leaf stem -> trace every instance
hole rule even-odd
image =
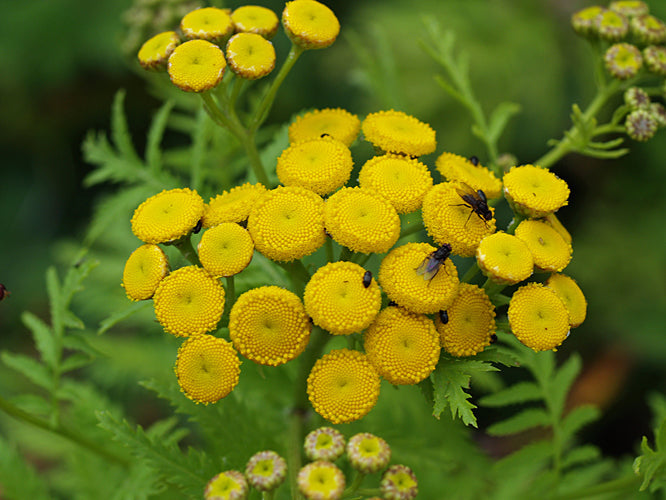
[[[171,243],[174,247],[178,249],[185,259],[193,265],[201,266],[197,253],[194,249],[191,240],[191,233],[188,233],[187,235],[172,243]]]
[[[640,476],[632,475],[608,481],[597,485],[566,493],[555,496],[556,500],[569,500],[592,497],[607,493],[619,493],[623,491],[633,490],[637,490],[641,480]]]

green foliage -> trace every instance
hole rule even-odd
[[[48,487],[32,466],[26,462],[25,458],[20,454],[16,447],[2,437],[0,437],[0,484],[2,484],[2,492],[3,498],[14,500],[32,499],[34,500],[49,499]]]
[[[657,422],[654,427],[654,450],[649,444],[648,439],[645,435],[641,442],[641,453],[635,460],[633,466],[634,472],[641,477],[641,481],[640,490],[654,492],[666,486],[666,398],[661,395],[654,395],[651,401],[651,405],[656,415]]]

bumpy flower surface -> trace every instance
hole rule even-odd
[[[645,64],[649,72],[653,73],[662,77],[666,76],[666,47],[662,46],[656,46],[652,45],[644,48],[643,53]]]
[[[644,90],[639,87],[630,87],[623,93],[624,101],[632,110],[639,109],[645,109],[649,108],[651,102],[648,94]]]
[[[415,475],[411,469],[404,465],[393,465],[386,470],[382,476],[380,484],[380,489],[385,500],[410,500],[416,498],[418,494],[418,483]]]
[[[375,405],[379,396],[380,384],[380,376],[364,354],[356,350],[340,349],[329,352],[316,362],[307,380],[307,391],[309,399],[316,412],[333,424],[352,422],[365,416]]]
[[[402,308],[396,307],[390,307],[383,310],[377,317],[364,334],[364,347],[368,358],[383,378],[395,385],[410,385],[419,383],[430,375],[435,368],[439,359],[440,351],[439,335],[432,321],[425,315],[412,313]]]
[[[548,224],[559,233],[566,243],[570,244],[572,243],[572,239],[571,235],[554,213],[552,213],[545,216],[542,220]]]
[[[548,170],[532,165],[526,165],[512,168],[503,178],[505,196],[515,211],[529,217],[543,217],[550,213],[556,212],[560,208],[568,204],[569,189],[567,183]]]
[[[610,9],[620,13],[628,17],[640,16],[643,15],[648,14],[649,10],[648,6],[645,2],[638,0],[619,0],[610,2],[609,7]]]
[[[267,192],[257,200],[249,216],[247,227],[258,251],[270,259],[277,261],[290,261],[301,258],[312,253],[324,244],[325,240],[324,219],[324,202],[321,197],[312,191],[296,186],[284,187],[280,186]]]
[[[357,187],[343,187],[327,199],[324,209],[324,218],[326,230],[335,241],[355,252],[366,253],[385,253],[396,243],[400,233],[400,219],[396,211],[390,203],[382,197],[369,190]]]
[[[246,466],[245,474],[249,484],[254,488],[260,491],[269,491],[273,490],[282,484],[286,478],[287,466],[285,459],[273,451],[268,450],[255,453],[249,460]]]
[[[210,199],[209,203],[205,207],[203,218],[203,228],[209,228],[225,222],[241,222],[247,220],[252,208],[260,196],[266,193],[266,188],[260,183],[254,184],[246,183],[240,186],[237,186],[228,191],[224,191],[215,197]]]
[[[384,439],[369,433],[360,433],[351,437],[347,444],[347,456],[352,467],[356,470],[364,474],[369,474],[377,472],[387,467],[391,457],[391,449]]]
[[[526,244],[533,256],[534,264],[538,269],[546,271],[557,272],[562,271],[570,262],[572,255],[572,248],[557,231],[545,222],[534,220],[524,220],[518,226],[515,231],[515,236],[522,240]]]
[[[247,498],[248,492],[248,485],[244,475],[240,472],[235,470],[232,470],[219,473],[208,482],[204,491],[204,500],[243,500]]]
[[[604,56],[604,60],[606,68],[613,77],[621,80],[625,80],[636,76],[643,64],[643,59],[640,50],[633,45],[626,43],[617,43],[608,48]]]
[[[299,116],[288,128],[289,140],[291,144],[328,135],[344,143],[345,145],[350,146],[358,136],[360,129],[360,121],[358,116],[340,108],[326,108],[312,111]]]
[[[495,217],[487,221],[481,219],[461,197],[457,190],[458,184],[446,182],[437,184],[430,189],[424,198],[422,208],[422,216],[424,225],[428,233],[439,246],[445,243],[451,244],[453,254],[468,257],[473,256],[480,241],[486,236],[495,232]],[[494,216],[494,208],[489,207],[490,211]]]
[[[420,156],[431,153],[436,149],[436,139],[435,132],[430,126],[414,117],[399,111],[388,110],[369,114],[362,123],[362,129],[365,139],[384,152],[399,153],[411,156]]]
[[[596,35],[597,33],[596,29],[597,25],[595,21],[599,15],[600,15],[604,12],[604,8],[600,6],[591,6],[576,12],[572,15],[571,22],[572,26],[577,33],[583,36],[587,36]]]
[[[625,125],[628,136],[636,141],[643,142],[652,138],[658,129],[658,123],[657,121],[650,111],[639,109],[628,114],[625,120]]]
[[[145,244],[134,250],[126,262],[124,269],[122,285],[128,298],[134,301],[145,300],[151,298],[160,282],[167,274],[169,270],[168,260],[164,252],[159,246],[152,244]]]
[[[218,46],[205,40],[190,40],[175,48],[168,60],[168,73],[173,84],[182,90],[188,92],[203,92],[214,88],[221,82],[226,66],[224,55]]]
[[[180,26],[182,33],[189,39],[203,39],[215,43],[219,43],[225,40],[234,30],[234,25],[231,18],[229,9],[223,9],[212,7],[195,9],[184,16],[181,21]]]
[[[222,223],[204,232],[198,245],[198,256],[203,267],[211,274],[216,277],[231,276],[240,272],[248,266],[254,253],[254,245],[248,231],[237,223]]]
[[[276,14],[271,10],[262,6],[250,5],[246,5],[237,8],[232,12],[231,16],[236,32],[240,32],[255,33],[260,35],[267,39],[271,39],[277,32],[279,25],[279,20]]]
[[[468,185],[475,191],[482,190],[488,199],[496,198],[501,195],[502,187],[502,182],[488,169],[482,166],[480,163],[476,165],[466,158],[452,153],[445,152],[438,157],[435,164],[437,169],[446,180],[454,182],[464,183]]]
[[[483,273],[497,283],[506,285],[515,284],[526,279],[532,275],[534,266],[533,256],[526,244],[514,235],[499,232],[486,237],[482,241],[477,250],[477,262]]]
[[[175,367],[175,371],[181,389],[187,397],[198,403],[213,403],[225,397],[234,389],[238,382],[240,371],[240,361],[236,352],[229,341],[206,334],[189,337],[179,349]]]
[[[563,302],[569,313],[569,322],[571,327],[577,327],[585,320],[587,308],[587,301],[581,289],[574,279],[566,275],[557,273],[551,275],[545,283],[547,287],[553,289]]]
[[[629,30],[629,22],[623,14],[610,10],[605,10],[597,16],[595,20],[597,32],[601,39],[612,42],[621,40],[625,37]]]
[[[446,308],[450,305],[456,295],[459,282],[457,270],[452,261],[448,258],[442,263],[434,276],[430,277],[425,273],[420,273],[419,269],[425,261],[432,258],[432,254],[438,249],[426,243],[408,243],[394,249],[385,256],[380,266],[378,279],[381,286],[389,298],[410,311],[417,313],[430,314]]]
[[[345,477],[342,471],[335,465],[329,462],[319,460],[306,465],[300,470],[297,477],[297,481],[299,490],[307,500],[337,500],[341,498],[345,488]]]
[[[650,104],[649,110],[655,120],[657,121],[658,127],[666,127],[666,107],[660,103],[656,102]]]
[[[225,300],[225,292],[220,282],[205,270],[197,266],[187,266],[172,272],[161,281],[153,297],[155,313],[158,320],[166,331],[176,336],[185,336],[205,333],[215,329],[223,313]]]
[[[330,137],[318,137],[295,143],[285,149],[277,160],[276,172],[280,181],[286,186],[300,186],[311,190],[320,195],[325,195],[343,186],[349,179],[353,166],[352,156],[348,147],[342,142]]]
[[[363,330],[368,327],[378,313],[381,307],[381,291],[374,278],[368,287],[364,286],[364,277],[366,270],[358,264],[342,261],[325,264],[315,272],[306,286],[303,299],[306,311],[316,325],[336,335],[346,335]]]
[[[187,188],[179,189],[165,190],[147,199],[136,209],[131,220],[132,231],[138,238],[146,243],[163,243],[176,240],[190,233],[202,217],[204,212],[204,202],[197,192]]]
[[[331,427],[321,427],[312,431],[306,435],[304,442],[304,451],[306,456],[312,461],[321,460],[333,462],[342,456],[345,450],[345,439],[342,433]]]
[[[236,301],[230,312],[229,329],[230,338],[240,353],[247,358],[259,364],[275,366],[283,364],[297,357],[305,348],[309,340],[311,329],[311,324],[300,298],[292,292],[276,286],[263,286],[245,292]]]
[[[637,16],[631,19],[631,31],[640,42],[646,44],[658,44],[663,43],[666,39],[666,26],[663,21],[656,17],[648,14],[649,15]]]
[[[414,212],[420,208],[424,197],[433,184],[432,178],[426,165],[414,159],[390,153],[372,158],[365,163],[359,173],[359,186],[364,189],[369,189],[379,194],[389,201],[399,214]]]
[[[507,314],[511,330],[520,342],[536,351],[552,350],[559,346],[567,337],[570,329],[569,320],[569,314],[563,302],[555,291],[539,283],[530,283],[519,288],[514,293],[510,302]]]
[[[251,33],[238,33],[230,38],[226,46],[226,59],[229,66],[234,73],[240,77],[250,80],[258,79],[267,75],[274,69],[276,60],[275,50],[272,43],[259,34]]]
[[[435,324],[440,336],[441,346],[450,354],[457,357],[472,356],[484,350],[485,347],[491,344],[491,338],[496,329],[495,319],[495,309],[484,290],[475,285],[461,282],[458,294],[447,310],[448,321],[443,324],[439,315],[436,316]]]
[[[286,33],[293,43],[305,49],[317,49],[326,48],[335,42],[340,30],[340,24],[334,13],[325,5],[314,0],[297,0],[295,1],[287,2],[282,14],[282,23]]]
[[[142,45],[138,53],[138,59],[140,64],[144,69],[153,70],[162,70],[166,68],[167,62],[170,55],[180,42],[178,35],[173,31],[166,31],[153,36]]]

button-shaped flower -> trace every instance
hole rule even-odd
[[[152,244],[145,244],[134,250],[126,262],[124,269],[122,285],[124,288],[128,298],[134,301],[145,300],[151,298],[160,282],[168,273],[169,269],[168,260],[164,252],[159,246]]]
[[[339,458],[345,452],[345,439],[342,433],[331,427],[321,427],[312,431],[306,435],[304,442],[304,451],[306,456],[313,461],[320,460],[333,462]]]
[[[570,192],[567,183],[548,170],[532,165],[524,165],[513,168],[505,174],[503,180],[505,196],[515,211],[526,216],[534,218],[543,217],[550,213],[556,212],[561,207],[567,205]]]
[[[234,73],[240,77],[249,80],[253,80],[262,78],[267,75],[274,69],[276,60],[275,50],[272,43],[259,34],[251,33],[238,33],[230,38],[226,46],[226,59],[229,66]]]
[[[260,491],[270,491],[275,489],[283,483],[286,477],[287,469],[286,461],[274,451],[267,450],[256,453],[249,460],[246,466],[245,474],[249,484],[254,488]]]
[[[253,184],[247,183],[235,187],[228,191],[224,191],[220,194],[210,199],[209,203],[205,205],[205,209],[203,217],[203,228],[209,228],[225,222],[235,222],[239,223],[248,219],[251,210],[258,198],[266,192],[266,188],[261,183]]]
[[[254,251],[254,245],[248,231],[237,223],[223,223],[205,231],[202,236],[197,248],[199,258],[203,267],[212,275],[218,277],[235,275],[247,267],[251,261]]]
[[[452,153],[445,152],[438,157],[435,164],[437,169],[447,181],[454,182],[464,183],[468,185],[475,191],[482,190],[488,199],[496,198],[501,195],[502,183],[490,170],[484,167],[479,163],[474,163],[468,159]]]
[[[313,139],[328,135],[344,143],[345,145],[350,146],[358,136],[361,123],[358,116],[340,108],[326,108],[308,112],[298,117],[289,127],[288,131],[290,144],[293,144],[305,140]]]
[[[244,475],[240,471],[231,470],[219,473],[208,482],[204,491],[204,500],[246,500],[248,493],[248,485]]]
[[[553,272],[558,272],[563,270],[570,262],[572,255],[572,248],[556,230],[546,222],[534,220],[524,220],[518,226],[515,231],[515,236],[522,240],[527,246],[532,254],[535,266],[541,270]]]
[[[205,40],[196,40],[188,41],[176,47],[169,58],[167,70],[172,83],[182,90],[188,92],[203,92],[215,88],[222,80],[226,66],[224,55],[218,46]]]
[[[345,477],[342,471],[334,464],[326,461],[316,461],[304,466],[298,473],[297,480],[299,490],[307,500],[337,500],[341,498],[345,488]]]
[[[287,35],[294,44],[305,49],[317,49],[326,48],[335,42],[340,30],[340,24],[333,11],[323,4],[314,0],[298,0],[287,2],[282,14],[282,23]]]
[[[184,16],[181,21],[180,26],[182,32],[187,39],[203,39],[217,44],[222,42],[232,34],[234,29],[229,9],[223,9],[212,7],[206,7],[193,10]]]
[[[180,39],[174,31],[166,31],[153,36],[142,45],[138,53],[138,59],[140,64],[144,69],[151,70],[165,70],[167,65],[168,58],[174,50],[180,44]]]
[[[435,132],[430,125],[402,112],[393,110],[388,110],[368,114],[362,124],[362,129],[365,139],[384,152],[399,153],[416,157],[431,153],[436,149],[436,141]]]
[[[526,244],[520,239],[515,236],[502,232],[498,232],[487,237],[479,244],[476,255],[478,264],[483,273],[496,283],[508,285],[519,283],[532,275],[534,267],[534,262],[532,254]]]
[[[231,17],[236,32],[255,33],[260,35],[267,39],[271,39],[277,32],[279,25],[279,20],[276,14],[271,10],[262,6],[252,5],[244,5],[236,9],[232,12]]]
[[[384,439],[369,433],[360,433],[351,437],[346,446],[347,456],[352,467],[356,470],[364,474],[369,474],[377,472],[387,467],[391,457],[391,450],[388,444]]]
[[[577,327],[585,320],[587,308],[587,301],[581,289],[574,279],[564,274],[557,273],[551,275],[545,283],[546,286],[554,290],[563,302],[569,313],[569,322],[571,327]]]
[[[382,476],[380,484],[380,489],[385,500],[410,500],[416,498],[418,491],[418,484],[416,476],[410,468],[404,465],[393,465],[386,470]]]

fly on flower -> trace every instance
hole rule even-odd
[[[435,251],[428,255],[416,269],[417,274],[423,275],[424,280],[430,281],[435,277],[446,260],[450,256],[452,249],[451,244],[445,243]]]
[[[487,221],[492,219],[493,215],[488,206],[485,193],[481,190],[474,191],[474,189],[465,183],[460,183],[460,186],[455,189],[465,203],[454,206],[468,206],[471,210],[470,214],[465,224],[465,226],[469,220],[473,212],[481,219],[483,223],[487,226]]]
[[[447,324],[449,320],[448,312],[445,310],[440,310],[439,313],[439,317],[442,324]]]
[[[370,271],[366,271],[363,276],[362,283],[365,288],[369,287],[372,281],[372,272]]]

